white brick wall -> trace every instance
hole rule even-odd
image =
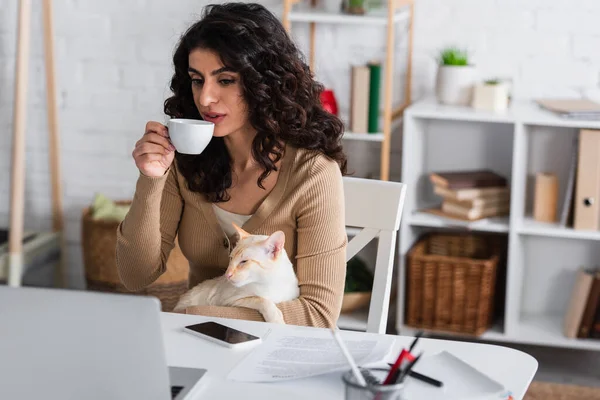
[[[126,198],[132,196],[137,175],[130,153],[148,119],[163,121],[162,103],[168,92],[172,49],[180,34],[199,14],[207,0],[177,0],[176,4],[167,0],[55,0],[56,43],[65,206],[70,253],[71,285],[83,285],[80,242],[80,210],[88,205],[96,191],[115,198]],[[416,98],[431,93],[434,83],[436,50],[449,43],[470,49],[483,77],[501,76],[514,78],[516,98],[548,95],[577,95],[584,92],[597,95],[600,70],[600,0],[416,0],[414,71],[414,94]],[[50,226],[47,143],[40,3],[34,2],[27,128],[27,224],[29,228],[46,229]],[[384,57],[384,29],[318,25],[317,77],[334,90],[344,114],[348,108],[350,64]],[[0,132],[0,223],[6,226],[9,204],[10,155],[17,5],[16,0],[0,0]],[[379,144],[347,143],[352,168],[360,175],[377,173]],[[400,25],[396,37],[397,61],[396,65],[395,100],[401,101],[406,41]],[[399,178],[400,136],[396,135],[393,142],[392,177]],[[303,50],[307,51],[308,28],[294,23],[293,34]],[[276,12],[280,12],[280,0],[262,0]]]

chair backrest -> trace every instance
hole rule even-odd
[[[369,308],[366,332],[385,333],[389,307],[397,231],[399,230],[406,189],[406,185],[402,183],[350,177],[344,177],[345,207],[346,226],[361,229],[349,242],[347,249],[347,262],[374,239],[378,238],[378,243],[372,293]]]

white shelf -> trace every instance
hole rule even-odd
[[[504,333],[502,326],[498,324],[480,336],[475,337],[465,334],[458,333],[423,330],[424,332],[428,332],[434,336],[444,337],[467,338],[475,338],[486,341],[540,345],[575,349],[600,350],[600,340],[596,339],[573,339],[565,337],[563,333],[563,317],[560,315],[523,315],[520,320],[516,331],[511,335]],[[403,325],[400,335],[414,335],[419,329]]]
[[[343,139],[348,140],[368,141],[377,142],[382,142],[384,139],[384,134],[382,133],[362,133],[344,132]]]
[[[535,102],[518,102],[515,107],[515,111],[516,121],[527,125],[548,126],[553,127],[576,128],[581,128],[600,129],[600,121],[596,120],[579,120],[564,118],[552,112],[539,107]]]
[[[502,112],[480,111],[468,106],[449,106],[440,104],[433,98],[426,98],[413,104],[404,112],[415,118],[430,119],[464,121],[494,123],[504,123],[508,124],[521,123],[526,125],[560,127],[571,128],[581,128],[600,129],[600,121],[596,120],[574,120],[561,117],[554,113],[540,107],[533,101],[527,101],[519,100],[512,103],[506,111]]]
[[[317,8],[312,8],[304,6],[295,6],[289,14],[289,20],[295,22],[312,22],[319,23],[342,24],[378,25],[386,26],[388,21],[387,10],[384,9],[371,11],[363,15],[354,15],[341,12],[330,12]],[[408,20],[410,15],[407,7],[399,10],[394,14],[393,21],[397,23]]]
[[[367,327],[368,308],[362,310],[358,310],[352,313],[342,313],[338,319],[338,323],[337,325],[340,329],[345,330],[366,331]]]
[[[549,237],[566,238],[592,240],[596,240],[600,241],[600,231],[596,231],[576,230],[572,228],[560,226],[558,223],[546,223],[537,221],[530,217],[529,216],[517,230],[517,232],[523,235],[545,236]]]
[[[428,98],[415,103],[405,110],[405,114],[409,113],[411,117],[430,119],[467,121],[501,123],[512,123],[515,119],[513,107],[509,108],[506,112],[498,113],[483,111],[479,111],[467,106],[450,106],[439,104],[434,98]]]
[[[505,300],[500,324],[478,338],[483,340],[600,351],[600,340],[566,338],[563,333],[563,315],[556,315],[556,310],[567,309],[576,269],[581,265],[594,265],[599,256],[600,231],[585,231],[561,226],[557,223],[536,222],[531,215],[522,215],[532,201],[531,175],[539,171],[553,170],[563,181],[567,175],[572,139],[579,129],[600,129],[600,120],[568,120],[540,107],[533,101],[514,101],[506,112],[498,113],[478,111],[470,107],[455,107],[438,104],[435,99],[429,98],[414,103],[405,110],[403,121],[402,148],[402,181],[414,190],[408,192],[399,240],[398,265],[398,285],[401,295],[397,299],[397,328],[411,332],[404,324],[407,261],[406,256],[422,232],[414,227],[425,227],[434,230],[451,229],[503,233],[508,234],[506,260],[506,280],[502,295]],[[510,181],[511,217],[485,219],[472,222],[457,220],[423,212],[425,205],[433,199],[426,175],[433,170],[451,169],[492,168],[504,173]],[[443,334],[435,331],[435,335],[466,336],[449,333]],[[472,336],[468,340],[479,339]]]
[[[475,231],[506,233],[509,229],[508,217],[488,218],[471,222],[448,218],[424,212],[416,212],[408,218],[408,223],[412,226],[416,226],[440,228],[455,229],[455,228],[464,229]]]
[[[594,339],[573,339],[565,337],[563,333],[563,315],[522,315],[518,326],[518,330],[513,337],[507,337],[508,341],[523,343],[578,349],[600,350],[600,340]]]
[[[430,334],[434,336],[456,338],[475,338],[484,340],[495,341],[501,341],[505,340],[506,336],[501,325],[502,324],[495,324],[489,330],[485,332],[480,336],[475,336],[466,334],[449,332],[443,332],[425,329],[420,329],[409,326],[403,325],[401,330],[400,335],[405,336],[414,336],[417,332],[422,331]]]

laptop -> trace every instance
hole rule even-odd
[[[160,302],[156,298],[144,296],[43,288],[0,286],[0,399],[89,400],[123,399],[166,400],[192,400],[206,375],[206,369],[167,367],[160,318]]]

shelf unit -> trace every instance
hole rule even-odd
[[[600,257],[600,231],[583,231],[554,224],[535,221],[532,217],[533,190],[535,173],[548,171],[556,173],[559,179],[559,211],[562,206],[574,136],[582,129],[600,129],[600,122],[567,120],[537,106],[533,101],[513,102],[506,112],[500,113],[477,111],[469,107],[455,107],[440,105],[433,99],[424,99],[410,106],[404,113],[402,160],[402,180],[408,187],[399,237],[399,267],[397,276],[399,292],[396,307],[396,326],[401,335],[414,333],[415,329],[404,325],[406,257],[409,250],[421,234],[431,231],[448,230],[466,230],[495,233],[507,236],[508,247],[504,312],[494,327],[479,337],[480,340],[600,351],[600,340],[567,338],[563,334],[563,320],[569,301],[577,269],[582,265],[595,265]],[[420,211],[442,201],[433,192],[427,174],[435,170],[484,168],[492,168],[508,177],[511,193],[511,216],[467,222],[440,217]],[[466,336],[458,334],[434,332],[441,336]],[[467,336],[471,341],[477,338]]]
[[[383,132],[372,134],[360,132],[345,132],[343,138],[347,140],[359,140],[381,142],[380,171],[380,180],[389,181],[390,157],[392,124],[394,120],[401,116],[411,102],[412,53],[413,41],[413,30],[414,0],[388,0],[386,9],[369,11],[364,15],[353,15],[342,12],[329,12],[316,5],[316,0],[283,0],[284,6],[282,18],[282,22],[287,31],[291,32],[291,22],[310,23],[310,31],[309,66],[314,72],[316,37],[316,23],[335,24],[377,25],[387,28],[386,43],[386,56],[384,68],[384,75],[381,84],[384,92],[383,111]],[[408,28],[408,42],[407,69],[405,85],[404,102],[394,109],[392,105],[392,92],[394,54],[394,33],[395,25],[402,22],[407,22]]]
[[[32,1],[20,0],[18,10],[17,55],[15,69],[15,80],[12,160],[11,165],[10,210],[9,236],[7,260],[0,259],[0,279],[6,275],[8,285],[16,287],[23,285],[23,277],[29,267],[24,263],[31,262],[31,257],[26,254],[27,250],[33,250],[35,246],[24,246],[24,216],[26,172],[25,167],[28,77],[30,54],[30,38],[32,7]],[[60,144],[55,59],[54,14],[52,0],[43,0],[41,4],[44,57],[44,66],[46,81],[46,96],[48,127],[48,138],[49,174],[51,186],[52,231],[39,236],[50,243],[57,240],[60,251],[59,261],[56,263],[55,280],[58,287],[66,287],[67,279],[65,260],[67,244],[64,229],[64,218],[62,188],[62,175],[60,163]],[[37,1],[35,7],[39,6]]]

